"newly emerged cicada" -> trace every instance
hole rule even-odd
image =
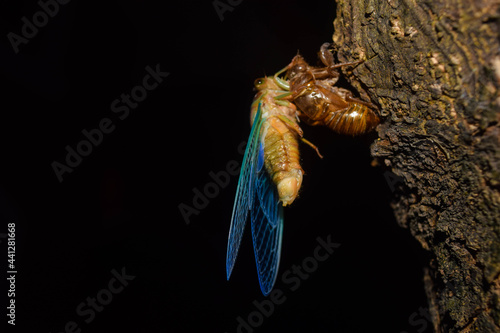
[[[340,134],[346,134],[356,136],[370,131],[378,125],[379,121],[377,114],[373,111],[376,107],[372,104],[353,97],[352,91],[334,86],[340,75],[336,68],[355,65],[363,61],[335,64],[332,53],[328,49],[330,43],[325,43],[320,47],[319,58],[326,67],[315,67],[308,65],[301,55],[296,55],[288,66],[278,73],[275,78],[283,89],[289,90],[292,94],[291,99],[297,107],[300,119],[310,125],[323,125]],[[289,82],[284,81],[277,76],[286,70]]]
[[[286,100],[288,93],[280,89],[273,78],[266,77],[255,81],[255,87],[258,91],[251,106],[251,117],[252,127],[242,163],[232,217],[227,250],[226,269],[228,280],[233,269],[238,252],[247,218],[250,213],[252,236],[260,286],[263,294],[268,295],[274,285],[277,275],[280,257],[282,232],[283,228],[283,207],[292,203],[297,196],[302,183],[303,171],[299,162],[298,140],[302,137],[302,131],[297,122],[297,111],[295,105]]]
[[[232,216],[227,249],[226,266],[227,280],[233,270],[248,215],[250,215],[253,244],[260,286],[264,295],[269,295],[277,276],[280,257],[283,226],[283,207],[292,203],[296,198],[302,183],[303,170],[300,165],[298,145],[299,139],[313,147],[321,157],[316,147],[302,137],[303,133],[298,124],[298,117],[310,125],[324,125],[339,133],[357,135],[367,132],[375,127],[379,123],[379,119],[372,109],[374,105],[352,97],[352,93],[348,90],[334,86],[340,75],[336,69],[343,66],[353,65],[360,62],[338,64],[334,64],[333,56],[328,49],[329,44],[325,43],[321,48],[320,57],[325,67],[319,68],[309,66],[300,55],[295,56],[290,64],[271,78],[267,77],[256,80],[255,87],[258,91],[251,106],[251,120],[252,126],[241,169]],[[285,70],[288,80],[279,77]]]

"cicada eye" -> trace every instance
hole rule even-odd
[[[254,81],[254,84],[255,88],[260,89],[262,89],[265,83],[264,79],[263,78],[259,78]]]

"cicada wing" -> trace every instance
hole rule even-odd
[[[254,203],[258,168],[257,167],[260,142],[260,131],[262,123],[261,112],[261,106],[259,105],[253,124],[245,152],[239,178],[232,216],[228,240],[226,263],[226,271],[228,280],[234,267],[245,226],[248,213]]]
[[[257,175],[256,186],[256,201],[252,207],[251,222],[252,235],[255,255],[260,287],[266,297],[272,289],[276,280],[279,266],[283,227],[283,208],[279,200],[277,189],[264,168],[261,167]],[[261,146],[261,155],[264,152]]]

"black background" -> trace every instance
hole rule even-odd
[[[335,10],[333,1],[242,1],[220,19],[211,1],[158,2],[148,1],[73,1],[59,7],[59,13],[15,54],[6,36],[10,32],[21,33],[23,15],[30,19],[40,8],[36,1],[23,3],[11,0],[3,2],[0,9],[3,33],[1,48],[2,101],[0,127],[2,156],[0,185],[1,233],[6,233],[7,223],[16,222],[16,328],[20,331],[63,332],[67,322],[74,321],[83,332],[237,332],[238,317],[246,318],[263,298],[258,283],[248,229],[230,282],[225,281],[225,253],[237,176],[186,223],[179,209],[179,204],[193,205],[194,188],[201,190],[212,181],[208,173],[224,171],[229,161],[241,162],[238,146],[249,134],[249,112],[254,78],[273,73],[285,66],[298,51],[314,64],[320,44],[331,40]],[[287,297],[254,332],[431,332],[430,323],[418,311],[426,308],[422,279],[423,252],[406,230],[398,227],[389,204],[393,196],[382,169],[370,166],[369,146],[376,134],[353,139],[336,135],[328,130],[304,126],[305,137],[317,145],[325,158],[321,161],[313,150],[302,144],[302,164],[306,173],[300,196],[286,211],[280,275],[314,253],[318,236],[342,245],[294,291],[279,279],[275,285]],[[115,127],[71,173],[65,173],[60,183],[51,165],[54,161],[64,163],[67,145],[74,147],[85,138],[81,131],[97,128],[102,118],[111,118]],[[171,74],[122,121],[111,109],[111,102],[141,83],[147,67],[157,67]],[[87,324],[74,310],[89,297],[95,297],[122,268],[135,278]],[[2,238],[2,261],[6,263],[6,241]],[[0,294],[5,296],[8,288],[4,278]]]

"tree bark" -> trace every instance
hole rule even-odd
[[[339,61],[344,62],[365,59],[363,64],[343,72],[361,97],[379,106],[382,122],[377,129],[379,138],[371,147],[372,154],[380,163],[403,180],[395,194],[393,206],[398,223],[409,230],[429,254],[430,260],[424,278],[435,332],[500,332],[500,125],[500,49],[499,32],[500,2],[491,0],[429,0],[425,1],[405,0],[338,0],[333,39]]]

